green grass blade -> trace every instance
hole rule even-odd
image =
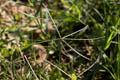
[[[116,64],[117,62],[117,74],[116,72],[117,76],[117,80],[120,80],[120,37],[118,35],[118,50]]]

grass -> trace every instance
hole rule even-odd
[[[9,22],[13,22],[9,25],[6,24],[10,23],[2,18],[3,14],[0,14],[1,19],[0,26],[1,26],[0,31],[0,79],[3,80],[70,80],[68,79],[75,80],[120,80],[120,40],[119,36],[120,16],[120,5],[119,1],[111,0],[100,0],[102,1],[88,0],[83,1],[81,0],[58,0],[45,2],[44,0],[39,1],[35,0],[30,0],[26,3],[22,2],[19,2],[20,0],[16,1],[18,2],[13,1],[9,3],[14,3],[18,6],[23,6],[21,5],[27,4],[26,8],[32,11],[21,12],[9,14],[12,18]],[[36,44],[42,47],[34,48],[35,43]],[[44,51],[48,56],[43,55]],[[40,56],[46,57],[45,59]],[[4,11],[3,5],[2,7]]]

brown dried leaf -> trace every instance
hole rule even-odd
[[[36,45],[33,45],[33,47],[35,50],[35,51],[38,55],[38,57],[37,62],[41,65],[44,61],[46,59],[47,53],[45,48],[44,47],[44,46],[38,44],[34,44]]]

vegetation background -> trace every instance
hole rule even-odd
[[[0,80],[120,80],[120,0],[0,0]]]

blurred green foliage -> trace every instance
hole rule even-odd
[[[44,0],[40,0],[40,2],[37,2],[37,0],[28,0],[29,7],[35,9],[36,5],[36,3],[39,3],[39,5],[33,16],[29,13],[24,13],[25,16],[27,21],[25,26],[18,24],[22,19],[22,15],[14,13],[13,15],[13,19],[15,23],[11,26],[9,27],[5,26],[5,28],[0,28],[0,72],[4,72],[2,74],[2,78],[0,74],[0,79],[11,79],[11,74],[9,71],[10,68],[12,71],[12,77],[16,79],[20,80],[24,78],[25,80],[28,79],[34,80],[35,79],[33,75],[34,74],[30,68],[29,67],[24,61],[21,61],[21,57],[20,50],[25,54],[23,55],[28,55],[29,60],[31,60],[36,64],[35,62],[37,58],[36,54],[34,54],[34,51],[32,47],[35,43],[37,43],[46,47],[47,51],[47,59],[55,64],[57,67],[53,66],[49,68],[53,69],[49,72],[45,71],[45,66],[36,65],[32,65],[33,68],[38,78],[42,75],[45,79],[54,80],[65,80],[70,78],[73,80],[78,80],[82,79],[87,80],[93,79],[98,80],[104,80],[102,79],[111,80],[119,80],[120,78],[120,41],[119,37],[120,28],[119,30],[120,22],[120,3],[114,0],[98,0],[100,1],[92,0],[58,0],[48,1],[46,5],[47,5],[48,10],[54,21],[51,20],[48,12],[42,12],[42,8],[45,8],[45,6],[43,7]],[[80,56],[73,50],[61,40],[55,28],[51,33],[48,29],[48,24],[49,22],[53,23],[57,24],[57,27],[60,33],[60,34],[64,39],[64,41],[81,54],[91,59],[89,61]],[[26,70],[23,77],[17,72],[15,75],[15,71],[21,67],[22,65]],[[37,23],[37,26],[31,28],[30,25],[31,21],[37,20],[36,19],[36,17],[40,19],[40,22]],[[37,35],[36,30],[40,29],[41,30],[43,28],[44,24],[46,25],[45,32],[42,32],[38,34]],[[87,26],[88,26],[86,30],[83,30],[73,35],[72,35],[69,34],[71,34],[77,31],[86,27]],[[5,39],[1,38],[4,34],[7,38]],[[97,56],[98,57],[100,58],[98,62],[94,64],[97,60]],[[44,18],[47,18],[46,23],[44,23]],[[64,37],[65,35],[66,36],[69,35],[69,37],[65,38]],[[17,43],[13,42],[16,40],[16,41],[20,41]],[[8,36],[15,37],[10,39],[10,37]],[[60,71],[61,68],[64,72]],[[85,72],[81,75],[79,75],[83,72]],[[60,69],[56,68],[59,67]],[[24,31],[27,30],[29,31]]]

